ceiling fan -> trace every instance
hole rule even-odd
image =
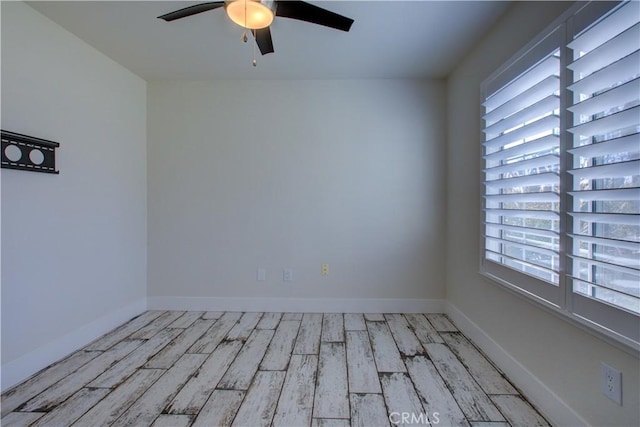
[[[303,1],[285,0],[233,0],[202,3],[184,8],[157,17],[169,22],[223,7],[232,21],[241,26],[251,30],[262,55],[274,52],[271,34],[269,27],[276,16],[304,21],[348,32],[354,20],[319,7]],[[246,34],[243,39],[246,41]]]

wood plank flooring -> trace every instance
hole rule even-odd
[[[456,327],[445,314],[349,314],[149,311],[140,315],[4,393],[1,398],[2,426],[152,426],[156,427],[207,426],[359,426],[368,427],[400,425],[476,426],[549,426],[548,422],[509,381]]]

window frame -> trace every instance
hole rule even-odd
[[[572,157],[569,152],[572,135],[567,130],[570,126],[570,113],[567,108],[571,105],[571,93],[568,88],[571,71],[566,67],[570,61],[570,44],[573,34],[577,34],[620,5],[623,2],[578,2],[567,10],[492,73],[480,84],[480,104],[485,102],[487,94],[491,94],[516,78],[539,60],[535,57],[537,48],[544,54],[553,49],[554,33],[560,31],[559,43],[560,55],[560,108],[559,161],[560,167],[559,182],[560,209],[559,250],[559,281],[558,286],[486,259],[485,228],[486,217],[484,144],[485,138],[483,131],[485,124],[481,117],[479,133],[481,143],[479,147],[480,175],[480,214],[479,271],[482,278],[537,306],[635,356],[640,358],[640,339],[636,341],[607,327],[610,322],[626,326],[626,333],[636,332],[634,324],[639,324],[640,317],[600,301],[593,300],[574,291],[567,264],[570,252],[569,228],[572,220],[569,215],[573,182],[570,172],[572,168]]]

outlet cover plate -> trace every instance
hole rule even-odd
[[[329,275],[329,264],[327,263],[325,263],[321,265],[321,272],[322,276],[325,276]]]
[[[286,281],[293,281],[293,270],[291,269],[284,269],[283,272],[283,280]]]
[[[611,400],[622,406],[622,372],[604,363],[601,363],[601,386],[603,394]]]

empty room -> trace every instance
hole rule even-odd
[[[640,1],[350,1],[232,0],[228,1],[1,1],[1,398],[1,426],[338,426],[640,426]]]

